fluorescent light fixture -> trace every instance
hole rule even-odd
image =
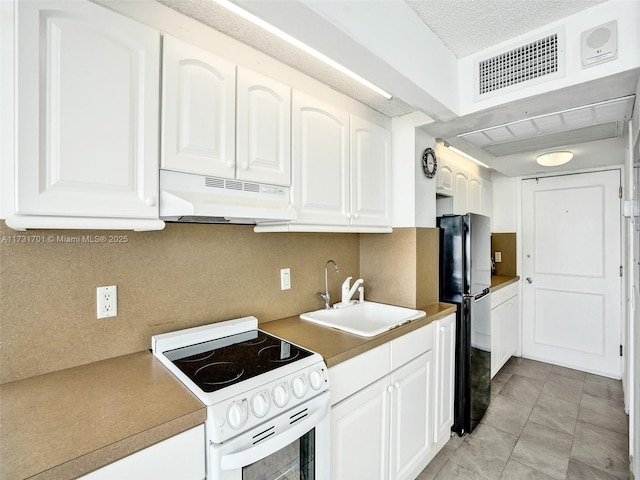
[[[557,152],[552,152],[544,154],[538,156],[536,160],[537,163],[543,166],[559,166],[565,164],[570,161],[573,157],[573,153],[568,151],[559,151]]]
[[[462,151],[456,148],[445,142],[445,146],[452,151],[464,157],[485,168],[490,169],[492,168]]]
[[[352,71],[311,47],[274,26],[245,10],[228,0],[212,0],[217,4],[236,14],[268,32],[273,34],[285,41],[344,74],[387,99],[391,99],[392,95]]]

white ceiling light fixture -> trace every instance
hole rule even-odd
[[[392,98],[391,94],[380,88],[364,78],[335,61],[306,44],[274,26],[254,15],[228,0],[212,0],[217,4],[225,8],[257,26],[274,35],[303,51],[356,81],[382,96],[388,100]]]
[[[569,151],[559,151],[555,152],[551,152],[544,154],[538,156],[536,160],[537,163],[543,166],[547,166],[552,167],[563,165],[570,161],[573,157],[573,153]]]
[[[447,142],[444,142],[444,146],[448,148],[450,150],[458,154],[485,168],[490,169],[492,168],[471,156],[460,150],[452,146]]]

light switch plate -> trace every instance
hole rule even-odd
[[[495,254],[495,261],[496,263],[500,263],[501,261],[501,252],[496,251]]]
[[[280,270],[281,288],[281,290],[286,290],[291,288],[291,279],[290,268],[284,268]]]

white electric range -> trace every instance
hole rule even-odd
[[[152,353],[188,388],[207,406],[207,419],[205,424],[207,473],[207,480],[302,479],[329,479],[329,420],[330,404],[327,368],[320,355],[258,329],[258,321],[254,316],[152,336]]]

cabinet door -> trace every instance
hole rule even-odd
[[[90,2],[16,2],[18,29],[17,99],[19,108],[16,177],[16,214],[67,217],[142,219],[158,218],[158,148],[159,34],[152,29]]]
[[[299,211],[296,223],[302,223],[320,225],[348,225],[349,204],[348,135],[349,117],[347,113],[323,103],[308,95],[293,91],[293,166],[294,174],[293,190],[294,202]]]
[[[390,216],[390,182],[391,174],[390,151],[390,134],[388,130],[358,117],[351,116],[350,131],[350,153],[351,219],[351,224],[367,226],[387,226],[391,225]]]
[[[434,391],[435,405],[434,404],[435,414],[434,443],[436,443],[444,437],[449,437],[454,419],[454,389],[455,367],[455,315],[450,315],[436,322],[435,373],[435,387]]]
[[[482,214],[483,212],[483,186],[481,178],[474,177],[470,179],[469,184],[469,211],[473,213]]]
[[[453,196],[454,192],[454,177],[452,169],[449,165],[438,165],[436,175],[436,193],[442,195],[449,196]]]
[[[332,408],[331,415],[331,480],[341,480],[366,479],[370,480],[387,479],[389,451],[389,406],[390,394],[387,390],[389,386],[389,377],[387,376],[372,385],[349,397]]]
[[[291,186],[291,89],[284,84],[246,69],[238,67],[237,80],[237,103],[236,107],[237,123],[237,160],[236,177],[241,180],[287,186]]]
[[[391,375],[391,387],[393,391],[391,414],[391,433],[390,478],[414,478],[424,466],[422,462],[427,458],[433,445],[433,407],[432,403],[433,393],[433,351],[431,350],[395,371]],[[355,476],[354,478],[369,478],[365,476]]]
[[[517,295],[507,301],[505,310],[504,323],[505,334],[504,337],[504,352],[503,356],[504,362],[508,361],[511,356],[517,353],[519,345],[519,296]]]
[[[80,478],[82,480],[136,480],[140,479],[169,480],[202,480],[205,476],[205,443],[204,426],[201,425],[163,441],[106,466]]]
[[[501,362],[502,358],[502,348],[503,348],[505,304],[504,303],[491,310],[491,377],[493,378],[502,366]]]
[[[454,214],[458,214],[460,215],[468,213],[469,209],[469,179],[466,172],[456,172],[454,179],[454,189],[453,206]]]
[[[162,148],[161,167],[170,170],[231,178],[235,178],[235,65],[209,52],[167,35],[163,35]]]

